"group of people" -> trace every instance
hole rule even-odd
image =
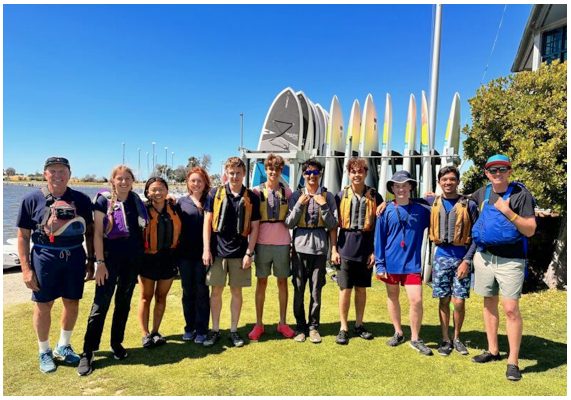
[[[133,191],[134,174],[125,164],[112,169],[110,190],[99,191],[92,203],[87,196],[67,186],[71,173],[67,158],[50,156],[43,167],[47,186],[24,197],[18,218],[18,248],[25,285],[33,291],[34,310],[33,323],[38,338],[40,371],[48,373],[56,370],[54,359],[76,365],[80,376],[92,373],[95,352],[99,348],[106,315],[115,295],[110,344],[114,359],[121,360],[129,356],[122,344],[135,285],[140,284],[138,318],[145,349],[166,343],[159,330],[174,277],[180,272],[185,325],[182,339],[209,347],[219,342],[223,288],[230,286],[230,343],[237,348],[245,344],[237,329],[243,302],[242,288],[251,286],[251,268],[254,260],[257,281],[255,293],[256,322],[247,338],[258,341],[266,332],[263,320],[266,289],[271,273],[277,278],[279,309],[278,335],[300,342],[320,343],[321,292],[326,282],[327,259],[338,269],[340,331],[334,340],[340,345],[348,344],[351,336],[371,340],[374,334],[363,325],[367,297],[366,288],[371,287],[373,274],[387,286],[387,308],[395,332],[386,344],[394,347],[406,341],[401,323],[400,286],[404,287],[409,302],[410,346],[425,356],[434,354],[420,337],[423,312],[421,264],[424,230],[436,246],[432,275],[433,297],[438,297],[442,339],[436,353],[447,357],[454,349],[465,356],[469,352],[460,337],[464,316],[464,303],[470,292],[472,270],[475,278],[474,291],[484,297],[484,320],[489,349],[471,359],[478,364],[501,359],[497,339],[500,291],[506,319],[509,349],[506,377],[511,380],[521,379],[518,362],[523,323],[518,307],[524,278],[527,238],[535,233],[533,198],[523,185],[510,181],[511,165],[509,158],[503,155],[490,156],[484,170],[490,184],[467,197],[458,193],[459,171],[451,166],[441,168],[437,177],[442,195],[427,194],[425,198],[411,198],[417,183],[407,171],[397,171],[386,184],[395,201],[386,202],[376,190],[365,184],[369,166],[365,159],[354,157],[346,165],[350,183],[337,194],[320,185],[324,165],[312,158],[302,164],[304,184],[299,190],[290,190],[281,177],[285,163],[282,157],[271,153],[264,162],[267,181],[251,190],[243,185],[246,169],[242,158],[230,157],[224,165],[226,183],[212,188],[207,172],[199,166],[189,170],[186,179],[188,194],[176,200],[168,194],[168,183],[160,177],[150,177],[144,188],[145,202]],[[85,280],[96,280],[95,297],[89,314],[82,353],[77,355],[70,344]],[[51,308],[58,297],[62,297],[61,336],[52,352],[49,342]],[[288,277],[292,276],[295,330],[287,324]],[[350,335],[347,317],[354,288],[355,325]],[[453,335],[449,331],[451,301],[453,305]],[[153,321],[150,325],[150,304],[154,297]],[[306,286],[309,292],[308,310],[304,307]]]

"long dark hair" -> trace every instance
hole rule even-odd
[[[153,183],[157,182],[161,183],[166,187],[167,191],[169,190],[167,181],[161,177],[157,176],[151,176],[147,181],[145,185],[144,191],[144,195],[147,199],[147,204],[151,204],[152,202],[148,197],[148,192],[149,188]]]

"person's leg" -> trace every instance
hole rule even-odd
[[[203,335],[207,333],[208,329],[210,314],[210,298],[209,289],[206,283],[206,273],[207,269],[199,258],[192,264],[193,272],[193,292],[192,296],[194,305],[192,309],[194,314],[194,329],[196,329],[197,334]]]
[[[450,303],[451,297],[439,298],[439,317],[442,335],[442,339],[445,341],[450,341],[449,333],[450,311]]]
[[[460,298],[453,297],[452,302],[454,306],[454,311],[453,315],[454,323],[454,340],[459,339],[465,316],[465,300]]]
[[[162,279],[156,282],[155,297],[155,303],[153,315],[153,328],[151,332],[158,333],[164,314],[166,307],[166,299],[172,285],[174,278],[169,279]]]
[[[279,324],[283,325],[286,324],[287,316],[288,294],[288,284],[286,276],[285,278],[278,277],[277,280],[278,293],[279,305]]]
[[[193,270],[194,266],[192,261],[186,258],[181,258],[179,264],[179,269],[182,292],[182,299],[181,299],[185,323],[184,332],[189,333],[195,330],[195,292],[196,294]]]
[[[350,302],[352,290],[353,289],[349,288],[345,289],[339,289],[339,306],[340,326],[340,330],[348,331],[348,314],[350,306]]]
[[[391,321],[394,327],[396,333],[403,337],[403,332],[401,322],[401,311],[399,298],[400,290],[399,284],[393,284],[385,283],[386,288],[387,292],[387,307]]]
[[[488,344],[488,351],[495,355],[499,354],[499,350],[497,333],[499,324],[499,311],[498,313],[499,296],[493,296],[489,297],[485,297],[484,300],[483,316]]]
[[[409,303],[409,316],[411,328],[411,341],[418,341],[422,322],[423,313],[422,296],[422,285],[405,285],[405,291],[406,291]]]
[[[224,286],[214,286],[211,288],[210,305],[212,320],[212,330],[218,333],[219,329],[220,316],[222,307],[222,297]]]
[[[231,295],[231,302],[230,306],[231,310],[231,332],[236,332],[240,317],[243,300],[242,291],[242,287],[230,287]]]
[[[138,311],[138,317],[140,328],[141,328],[142,336],[148,336],[150,332],[149,330],[149,326],[150,304],[154,295],[155,289],[156,281],[141,276],[139,277],[140,297]]]
[[[308,257],[312,260],[308,264],[309,269],[311,270],[309,281],[311,291],[310,295],[309,316],[309,324],[310,328],[318,329],[320,322],[321,300],[322,289],[326,282],[325,276],[326,274],[325,268],[326,260],[326,255],[312,255]]]
[[[36,302],[34,307],[33,318],[33,325],[37,336],[38,342],[44,342],[49,341],[49,335],[51,324],[51,310],[55,301],[50,301],[44,303]]]
[[[256,318],[256,324],[261,326],[263,323],[263,310],[265,301],[265,297],[268,279],[267,277],[258,277],[257,282],[255,296]]]
[[[367,295],[366,288],[364,287],[355,286],[355,300],[354,298],[355,305],[356,319],[355,326],[363,326],[364,312],[366,304]]]
[[[519,307],[519,299],[502,298],[502,303],[506,317],[506,330],[508,338],[509,347],[508,364],[518,365],[519,353],[521,343],[523,326],[523,322]]]
[[[304,303],[304,294],[308,276],[306,269],[304,256],[299,253],[294,252],[292,256],[292,275],[293,273],[292,281],[294,288],[294,299],[293,306],[294,316],[296,320],[296,330],[299,334],[307,331],[307,326]]]
[[[115,308],[113,313],[110,342],[112,346],[121,344],[124,339],[125,329],[128,318],[130,312],[132,295],[137,282],[137,270],[142,257],[136,257],[132,259],[124,259],[122,267],[119,271],[115,296]]]

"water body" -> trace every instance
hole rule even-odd
[[[16,184],[9,184],[3,183],[3,239],[6,244],[8,238],[16,238],[17,234],[16,222],[19,210],[22,200],[26,194],[39,189],[38,185],[34,187]],[[72,188],[82,192],[89,196],[92,199],[99,190],[103,188],[108,188],[105,186],[69,186]]]

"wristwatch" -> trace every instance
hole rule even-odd
[[[101,260],[96,260],[95,263],[96,265],[105,264],[105,260],[103,260],[99,259]]]
[[[248,251],[246,251],[245,255],[251,258],[252,257],[254,256],[255,252],[254,250],[252,253],[248,253]]]

